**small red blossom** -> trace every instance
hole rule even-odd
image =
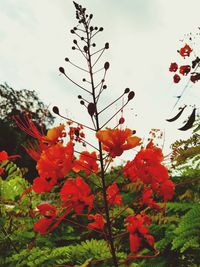
[[[193,51],[189,45],[187,44],[186,43],[184,47],[183,47],[178,51],[181,56],[183,57],[188,56],[189,57],[191,52]]]
[[[191,69],[190,65],[182,65],[184,66],[180,66],[179,70],[180,74],[184,75],[185,76],[189,73]]]
[[[90,194],[91,190],[88,184],[84,182],[82,178],[78,176],[75,179],[69,178],[66,181],[60,192],[60,196],[62,201],[63,201],[63,206],[69,207],[73,208],[76,214],[81,214],[85,206],[88,206],[88,211],[92,210],[94,195]]]
[[[130,245],[130,249],[132,253],[137,253],[141,246],[141,244],[142,238],[141,238],[136,234],[131,234],[129,235]]]
[[[49,218],[55,218],[56,216],[56,207],[55,205],[51,205],[46,203],[42,204],[41,204],[37,206],[37,208],[40,214],[45,216]]]
[[[171,63],[170,68],[169,66],[169,71],[172,72],[176,72],[178,68],[178,67],[177,63]]]
[[[159,189],[159,196],[160,194],[163,198],[165,202],[172,199],[172,198],[174,194],[174,184],[171,180],[167,180],[165,181],[161,184],[161,185]]]
[[[179,83],[180,79],[181,79],[179,75],[177,74],[176,73],[173,77],[174,84],[175,83]]]
[[[161,208],[153,199],[153,190],[149,188],[144,188],[143,192],[142,193],[142,203],[146,205],[151,208],[155,209],[159,211],[161,210]]]
[[[104,146],[102,146],[105,151],[109,152],[110,157],[116,158],[114,157],[119,156],[126,150],[128,150],[140,145],[141,138],[140,138],[136,136],[131,136],[133,135],[133,131],[127,128],[124,130],[107,128],[106,130],[101,130],[96,133],[96,136],[102,144]]]
[[[80,143],[84,143],[83,139],[85,138],[85,135],[83,131],[81,130],[83,130],[83,126],[81,125],[79,125],[75,127],[71,126],[70,125],[68,134],[70,138],[71,141],[75,141]],[[68,122],[69,126],[71,123],[69,124]]]
[[[9,156],[8,158],[8,155],[6,151],[1,151],[0,154],[0,163],[4,161],[8,160]]]
[[[116,205],[114,204],[122,205],[122,197],[119,193],[118,195],[119,189],[116,183],[114,183],[108,187],[106,191],[107,194],[107,198],[109,205]]]
[[[35,223],[33,228],[35,229],[33,230],[41,234],[42,235],[46,235],[49,231],[49,230],[51,227],[54,221],[54,219],[50,218],[51,219],[46,218],[42,218],[40,219]]]
[[[103,230],[105,222],[105,221],[102,215],[97,213],[98,214],[93,215],[93,214],[88,215],[88,219],[90,220],[94,220],[94,222],[88,224],[88,228],[95,229]]]
[[[37,193],[43,193],[51,191],[55,183],[53,182],[52,184],[51,178],[48,182],[46,178],[42,177],[38,177],[36,178],[35,178],[33,182],[32,189]]]
[[[96,152],[88,153],[90,152],[84,151],[80,154],[79,160],[75,160],[73,164],[73,171],[78,172],[81,170],[86,171],[84,172],[88,175],[92,173],[91,172],[97,173],[98,171],[97,157]]]
[[[194,83],[200,80],[200,73],[196,73],[192,75],[191,74],[190,80]]]

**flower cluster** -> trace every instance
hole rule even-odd
[[[159,209],[159,207],[153,200],[153,191],[159,196],[163,197],[164,201],[172,199],[174,192],[174,184],[169,178],[168,170],[165,166],[161,164],[164,158],[161,149],[155,146],[151,140],[147,145],[145,149],[143,148],[138,152],[136,156],[132,161],[128,161],[124,167],[123,172],[124,176],[129,178],[131,182],[135,182],[139,179],[144,185],[142,195],[142,202],[151,208],[155,208]]]
[[[175,83],[179,83],[181,79],[180,73],[183,76],[187,76],[190,72],[190,81],[194,83],[200,80],[200,73],[198,72],[196,72],[197,67],[198,67],[200,62],[200,58],[198,57],[196,57],[191,63],[191,65],[187,64],[188,65],[184,65],[178,66],[179,65],[175,62],[171,63],[169,69],[170,72],[175,72],[179,71],[179,74],[175,73],[173,77],[174,84]],[[182,58],[183,57],[185,60],[185,57],[190,57],[191,52],[193,51],[189,45],[187,44],[185,44],[185,46],[181,48],[178,52]],[[190,71],[193,69],[193,72]]]

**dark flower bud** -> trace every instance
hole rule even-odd
[[[96,30],[98,30],[98,27],[93,28]]]
[[[81,80],[84,82],[87,80],[84,78]]]
[[[91,45],[94,47],[97,45],[94,43]]]
[[[136,134],[136,130],[134,130],[133,129],[132,134]]]
[[[59,115],[59,110],[57,106],[54,106],[52,110],[55,114]]]
[[[76,44],[77,44],[77,40],[73,40],[73,43]]]
[[[77,96],[79,97],[77,98],[82,99],[82,96],[80,95]]]
[[[88,51],[88,47],[86,46],[83,47],[83,48],[86,53]]]
[[[123,124],[125,121],[125,120],[122,116],[119,120],[119,124]]]
[[[108,70],[110,66],[109,62],[106,62],[104,65],[105,70]]]
[[[128,89],[127,87],[124,91],[125,94],[129,93],[130,91],[129,87]]]
[[[65,58],[65,61],[68,62],[69,62],[69,58]]]
[[[59,67],[59,71],[64,74],[65,74],[65,71],[63,67]]]
[[[77,49],[73,46],[72,49],[73,50]]]
[[[93,18],[93,14],[90,14],[89,18],[92,19]]]
[[[84,37],[81,37],[82,42],[84,39]]]
[[[84,105],[85,103],[82,99],[80,102],[81,105]]]
[[[77,27],[74,27],[73,30],[76,31],[77,29]]]
[[[108,87],[105,85],[104,84],[103,89],[106,89]]]
[[[90,31],[94,31],[92,30],[94,29],[92,25],[90,28]]]
[[[73,35],[75,33],[73,29],[70,31]]]
[[[105,45],[105,49],[109,49],[109,44],[108,41]]]
[[[96,105],[93,103],[89,103],[88,106],[88,112],[91,117],[93,116],[96,110]]]
[[[99,31],[103,31],[104,30],[102,26],[101,28],[100,26]]]
[[[132,100],[133,99],[135,95],[134,91],[130,91],[128,95],[128,101]]]

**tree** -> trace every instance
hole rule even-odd
[[[0,150],[6,150],[10,154],[17,154],[21,156],[21,158],[18,163],[19,167],[28,168],[29,172],[26,173],[26,177],[30,182],[34,179],[36,174],[35,167],[35,163],[25,151],[21,144],[28,142],[32,138],[25,133],[19,129],[13,117],[18,117],[23,120],[23,112],[27,113],[31,117],[35,124],[44,129],[49,125],[52,125],[54,121],[54,117],[52,115],[48,110],[47,106],[39,99],[36,92],[27,89],[15,90],[6,83],[0,85],[0,136]]]

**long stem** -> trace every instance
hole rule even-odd
[[[111,224],[110,218],[108,205],[106,191],[105,175],[103,157],[102,146],[100,140],[99,142],[99,155],[101,170],[101,175],[103,191],[103,196],[104,200],[105,210],[107,224],[108,236],[108,240],[110,245],[113,262],[115,267],[118,267],[118,264],[115,249],[113,239]],[[91,58],[90,47],[90,41],[88,27],[87,23],[85,23],[85,27],[87,36],[88,56],[88,64],[90,77],[92,90],[93,103],[95,104],[96,108],[96,114],[95,118],[96,124],[96,131],[98,131],[100,130],[98,114],[97,107],[95,92],[95,88],[93,76],[92,62]]]

